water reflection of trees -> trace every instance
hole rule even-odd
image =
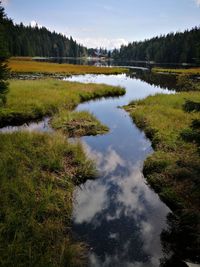
[[[151,85],[158,87],[158,86],[164,89],[172,90],[176,90],[177,89],[176,80],[176,75],[162,74],[157,73],[153,73],[149,71],[139,71],[135,72],[129,72],[127,75],[131,78],[133,78],[141,80],[146,82]]]

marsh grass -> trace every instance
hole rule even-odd
[[[174,95],[160,95],[150,96],[143,100],[133,102],[125,108],[139,127],[145,131],[152,141],[155,152],[147,158],[144,164],[143,172],[148,182],[159,195],[162,200],[172,209],[176,217],[176,223],[169,232],[170,236],[166,238],[167,245],[172,244],[172,250],[175,249],[176,254],[181,255],[181,259],[190,259],[193,261],[199,261],[199,243],[200,215],[199,211],[200,191],[200,182],[199,178],[200,170],[199,138],[200,112],[197,112],[200,96],[200,92],[190,92],[186,93],[178,93]],[[190,112],[187,112],[182,108],[186,105],[188,109],[188,102],[189,106]],[[186,217],[191,218],[187,221],[183,220]]]
[[[128,70],[124,68],[114,67],[100,67],[83,65],[63,64],[54,63],[42,62],[31,61],[30,58],[22,60],[22,58],[18,59],[17,58],[15,59],[13,58],[9,60],[8,64],[11,71],[19,73],[30,73],[57,74],[69,75],[88,74],[118,74],[123,73],[128,71]]]
[[[61,111],[56,114],[53,118],[51,122],[53,128],[61,130],[65,133],[70,137],[78,136],[95,135],[107,133],[110,129],[108,127],[100,123],[95,116],[86,111],[75,111],[73,112],[62,109]]]
[[[100,84],[83,84],[79,83],[62,81],[51,79],[45,79],[41,80],[33,80],[35,81],[28,80],[24,81],[18,80],[10,80],[10,89],[7,98],[7,103],[5,107],[0,110],[0,126],[8,125],[13,124],[18,124],[32,120],[41,118],[47,115],[52,115],[57,112],[62,108],[67,110],[71,110],[77,106],[80,102],[104,96],[116,96],[124,94],[125,92],[124,88]]]
[[[60,132],[53,135],[22,132],[8,134],[1,134],[0,141],[0,201],[1,209],[0,216],[1,220],[0,229],[0,266],[82,266],[86,253],[83,244],[73,242],[70,236],[70,228],[72,208],[72,194],[75,185],[95,176],[96,172],[93,163],[86,158],[80,145],[73,145],[66,142],[66,138]]]
[[[167,95],[159,94],[154,96],[150,96],[143,100],[130,103],[125,109],[130,112],[131,116],[138,126],[145,131],[152,141],[155,151],[152,155],[148,157],[144,165],[144,172],[149,182],[152,186],[160,195],[165,202],[167,202],[172,209],[186,208],[187,209],[198,209],[198,200],[200,196],[199,191],[199,182],[197,178],[198,173],[200,170],[199,166],[200,162],[196,144],[192,142],[190,143],[185,141],[182,136],[186,129],[189,128],[193,121],[198,121],[200,118],[200,112],[185,112],[183,109],[184,104],[188,101],[197,102],[200,98],[200,92],[186,92],[173,95]]]

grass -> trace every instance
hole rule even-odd
[[[149,157],[148,157],[144,165],[144,172],[150,184],[159,192],[161,196],[166,202],[170,202],[170,208],[175,209],[181,206],[187,209],[198,210],[199,196],[200,198],[199,182],[196,178],[199,171],[200,158],[195,143],[189,143],[181,138],[182,133],[191,125],[194,120],[199,120],[200,116],[199,112],[186,112],[182,109],[186,101],[198,101],[200,98],[200,92],[186,92],[173,95],[163,95],[159,94],[154,96],[150,96],[143,100],[133,102],[125,108],[139,127],[144,130],[148,137],[152,140],[152,144],[156,152]],[[177,198],[179,199],[178,204],[177,203]]]
[[[126,92],[123,88],[119,87],[115,87],[107,85],[98,84],[85,84],[68,82],[50,79],[45,79],[41,80],[28,80],[24,81],[18,80],[10,80],[10,88],[9,92],[7,96],[7,103],[5,107],[1,108],[0,113],[0,126],[8,125],[13,124],[17,124],[40,118],[47,115],[52,115],[59,111],[60,109],[71,110],[77,106],[80,102],[104,96],[115,96],[122,95]]]
[[[89,178],[93,178],[96,173],[93,163],[87,160],[80,145],[74,145],[67,143],[65,136],[58,132],[54,135],[20,132],[9,134],[1,134],[0,139],[0,203],[1,207],[0,216],[1,220],[0,227],[0,266],[50,266],[82,266],[84,262],[85,248],[82,243],[77,243],[72,240],[70,230],[72,207],[72,195],[75,184],[79,184]]]
[[[95,116],[86,111],[74,112],[67,111],[62,109],[61,111],[54,116],[51,123],[53,127],[54,128],[63,130],[69,137],[78,136],[94,135],[107,133],[109,130],[109,128],[98,121]]]
[[[11,58],[8,63],[8,65],[12,72],[19,73],[31,73],[29,74],[39,73],[51,75],[59,74],[68,75],[89,74],[118,74],[122,73],[127,72],[127,69],[116,67],[104,67],[88,66],[82,65],[64,64],[41,62],[31,61],[30,58],[25,58],[23,61],[20,57],[20,59],[16,58],[18,59]]]
[[[184,69],[166,68],[152,68],[152,71],[155,72],[169,73],[178,74],[193,75],[200,75],[200,68],[196,68],[198,67],[194,68]]]
[[[200,170],[199,137],[200,113],[196,110],[189,112],[185,112],[185,103],[188,108],[188,103],[194,103],[193,106],[197,107],[200,99],[200,92],[183,92],[171,95],[167,95],[159,94],[154,96],[150,96],[143,100],[133,102],[125,108],[130,114],[137,126],[145,131],[146,135],[151,139],[155,152],[146,159],[143,170],[145,176],[148,182],[161,198],[176,214],[180,225],[183,217],[187,214],[196,220],[192,221],[183,229],[179,229],[180,232],[193,237],[189,239],[186,238],[181,252],[184,258],[188,258],[192,257],[194,261],[197,260],[195,252],[199,246],[199,242],[198,238],[200,226],[200,214],[199,210],[200,192],[200,185],[199,176]],[[195,127],[196,132],[192,131],[191,127]]]

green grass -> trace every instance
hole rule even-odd
[[[84,261],[85,247],[80,243],[75,243],[71,238],[70,228],[72,208],[72,194],[75,185],[95,176],[96,172],[93,163],[87,160],[80,145],[74,145],[67,143],[65,136],[60,133],[54,135],[20,132],[9,134],[1,134],[0,139],[0,203],[1,207],[0,216],[0,266],[42,266],[82,266]]]
[[[8,63],[10,63],[8,65],[12,72],[19,73],[31,73],[29,74],[40,73],[50,75],[60,74],[61,75],[68,75],[89,74],[118,74],[123,73],[128,71],[128,70],[124,68],[114,67],[104,67],[88,66],[84,65],[62,64],[54,63],[42,62],[38,62],[30,60],[30,58],[24,58],[24,60],[21,59],[23,58],[11,58]]]
[[[173,227],[171,237],[166,239],[168,247],[171,241],[176,253],[180,253],[183,259],[191,259],[194,261],[199,260],[198,258],[200,219],[199,205],[200,201],[200,179],[199,181],[200,167],[199,133],[200,112],[194,110],[191,112],[184,111],[185,103],[194,103],[192,106],[198,107],[197,103],[200,103],[200,92],[182,92],[174,95],[160,95],[150,96],[143,100],[133,102],[124,108],[129,112],[137,126],[144,130],[146,134],[151,140],[155,151],[146,160],[143,168],[143,172],[148,182],[151,186],[159,195],[162,200],[173,210],[176,221]],[[183,220],[186,217],[191,218],[187,221]],[[179,248],[176,250],[176,243]],[[171,223],[169,226],[172,227]]]
[[[24,81],[18,80],[10,80],[10,88],[9,92],[7,96],[7,103],[5,107],[1,108],[0,113],[0,126],[21,123],[26,122],[30,120],[39,119],[47,115],[52,115],[59,111],[62,107],[67,110],[71,110],[77,106],[80,102],[104,96],[116,96],[124,94],[126,92],[123,88],[106,85],[98,84],[85,84],[61,81],[50,79],[44,79],[42,80],[36,80],[32,81],[28,80]]]
[[[200,100],[200,92],[189,92],[187,93],[180,93],[173,95],[165,95],[159,94],[154,96],[150,96],[143,100],[133,102],[125,108],[139,127],[144,130],[147,135],[152,141],[153,146],[155,150],[154,154],[148,157],[144,165],[144,172],[150,184],[158,191],[165,202],[170,202],[170,207],[176,209],[177,198],[183,207],[187,209],[198,209],[198,200],[200,196],[199,183],[196,178],[197,174],[199,171],[200,158],[197,150],[197,146],[193,143],[188,143],[181,138],[181,134],[192,124],[193,120],[197,120],[200,119],[200,112],[185,112],[183,107],[187,99],[195,102]],[[172,196],[176,196],[178,197],[173,200]],[[170,193],[164,193],[165,191],[169,192],[170,189]]]
[[[183,69],[167,68],[153,68],[152,71],[155,72],[171,73],[178,74],[194,75],[200,75],[200,68],[195,68]]]
[[[67,111],[63,109],[61,111],[54,116],[51,123],[53,127],[53,128],[61,130],[63,130],[69,137],[78,136],[94,135],[107,133],[109,129],[108,127],[102,124],[97,120],[95,116],[86,111],[75,112]]]

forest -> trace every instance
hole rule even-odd
[[[3,26],[6,33],[6,39],[8,50],[10,56],[29,56],[52,57],[79,57],[87,55],[87,49],[83,46],[77,43],[72,37],[68,38],[61,34],[55,32],[51,32],[51,31],[44,27],[40,28],[37,24],[35,27],[30,26],[32,25],[26,26],[21,23],[19,24],[14,24],[12,20],[4,16],[2,23],[2,28]]]
[[[129,43],[127,46],[122,45],[119,50],[115,49],[112,54],[112,57],[117,60],[118,59],[128,60],[145,61],[152,61],[162,63],[200,63],[200,27],[196,27],[192,29],[182,32],[170,33],[166,35],[161,35],[159,38],[158,36],[147,40],[136,42]]]

